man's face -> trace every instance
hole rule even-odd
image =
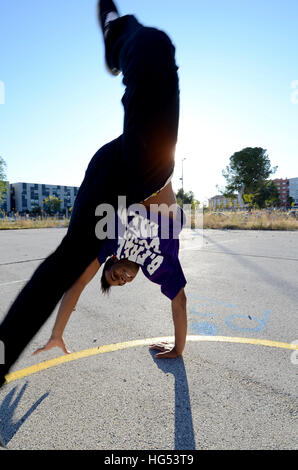
[[[112,266],[105,271],[105,277],[108,283],[112,286],[122,286],[128,283],[133,281],[137,274],[139,267],[137,264],[132,262],[125,259],[116,260]]]

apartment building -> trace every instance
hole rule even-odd
[[[289,179],[285,178],[286,179],[276,179],[272,180],[276,185],[278,189],[279,197],[280,201],[280,205],[283,207],[287,207],[288,206],[289,188]]]
[[[296,207],[298,207],[298,177],[294,178],[290,178],[289,181],[289,196],[293,198],[295,206]]]
[[[60,207],[62,211],[67,210],[71,207],[73,207],[74,202],[78,192],[78,187],[56,185],[42,184],[19,182],[10,185],[11,205],[11,210],[18,212],[30,211],[36,207],[43,207],[43,201],[51,195],[59,198],[62,202]]]

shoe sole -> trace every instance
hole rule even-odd
[[[106,51],[105,54],[105,65],[107,72],[113,76],[119,76],[121,73],[122,72],[115,68],[111,68],[108,64],[107,58],[106,55]],[[104,33],[101,22],[100,5],[100,3],[98,3],[98,10],[97,15],[99,26],[103,36],[104,46],[105,48],[105,38]]]

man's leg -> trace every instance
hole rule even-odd
[[[4,377],[30,341],[46,321],[63,295],[81,275],[86,268],[96,257],[104,241],[96,239],[95,230],[96,221],[95,212],[97,205],[103,202],[112,204],[116,208],[117,200],[117,176],[113,172],[117,164],[121,150],[120,139],[116,140],[106,145],[96,153],[90,163],[76,199],[68,232],[58,247],[37,269],[29,281],[14,301],[0,327],[0,340],[4,343],[5,353],[5,364],[0,366],[0,387],[4,382]]]
[[[101,19],[101,25],[105,36],[106,58],[109,68],[113,73],[118,70],[123,72],[123,82],[126,88],[122,101],[125,113],[122,141],[122,160],[125,184],[125,192],[129,201],[138,202],[142,201],[161,188],[174,171],[174,156],[178,130],[179,112],[179,84],[177,72],[178,68],[175,61],[175,48],[166,34],[159,30],[141,25],[133,15],[126,15],[110,22],[104,30],[104,19],[108,16],[107,11],[110,5],[113,19],[115,4],[110,0],[100,0],[99,5],[105,13]]]

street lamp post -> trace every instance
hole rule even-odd
[[[183,177],[184,179],[183,172],[183,163],[186,159],[186,157],[182,159],[182,177],[180,179],[182,182],[182,191],[184,195],[184,182]]]

